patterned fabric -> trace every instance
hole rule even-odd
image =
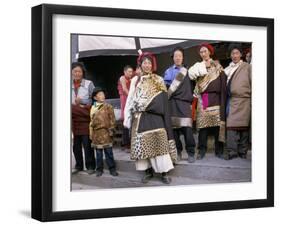
[[[201,103],[201,99],[199,97],[199,102],[197,108],[197,121],[196,119],[197,124],[197,128],[200,129],[200,128],[213,127],[220,126],[220,106],[217,106],[209,107],[205,109],[204,110]]]
[[[217,64],[213,61],[211,61],[211,65],[208,69],[207,67],[207,73],[206,75],[202,77],[198,77],[196,84],[195,91],[196,94],[199,94],[204,92],[207,88],[209,84],[213,81],[218,78],[223,70],[223,67],[219,64]]]
[[[101,148],[112,147],[113,139],[115,124],[115,117],[113,107],[109,104],[105,103],[97,107],[93,106],[92,107],[91,112],[92,112],[91,116],[90,129],[90,138],[92,141],[92,146],[96,148]]]
[[[141,77],[141,81],[139,83],[136,88],[135,93],[133,104],[133,112],[138,112],[145,111],[146,108],[150,103],[153,99],[153,98],[159,94],[163,91],[167,91],[166,87],[163,82],[162,78],[155,74],[148,74],[150,75],[145,75]]]
[[[198,101],[197,110],[197,118],[196,125],[198,129],[203,128],[216,127],[220,127],[219,132],[219,141],[224,142],[225,142],[225,134],[226,130],[225,126],[225,122],[220,120],[220,106],[207,107],[206,109],[203,109],[203,105],[201,104],[200,103],[201,99],[199,97]]]

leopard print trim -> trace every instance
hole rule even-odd
[[[151,130],[140,133],[137,133],[136,129],[132,130],[131,149],[131,159],[133,160],[146,159],[152,158],[170,153],[170,151],[168,139],[166,130],[164,128],[160,128],[160,129]]]
[[[203,128],[220,126],[220,106],[216,106],[208,107],[204,110],[202,106],[202,100],[200,95],[198,99],[197,112],[197,116],[196,125],[198,129]]]
[[[154,98],[162,92],[166,92],[167,91],[162,78],[159,76],[154,74],[152,75],[143,76],[137,86],[135,92],[133,102],[133,112],[140,112],[144,111]]]

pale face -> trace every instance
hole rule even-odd
[[[152,71],[152,62],[148,59],[146,59],[142,62],[141,67],[142,71],[145,73],[151,73]]]
[[[202,59],[202,60],[206,61],[210,59],[210,53],[209,49],[204,46],[202,47],[201,47],[199,52],[200,56]]]
[[[173,58],[174,64],[177,66],[181,66],[183,63],[183,55],[181,51],[177,50],[174,52]]]
[[[236,64],[237,63],[240,61],[242,56],[240,51],[237,49],[233,49],[231,52],[231,56],[232,62]]]
[[[101,91],[97,93],[95,97],[94,95],[94,99],[98,102],[104,102],[105,100],[105,95],[103,91]]]
[[[78,66],[72,69],[72,76],[74,80],[78,81],[82,80],[83,76],[83,71],[81,67]]]
[[[132,68],[128,68],[128,69],[124,71],[124,74],[126,78],[131,78],[133,74],[133,69]]]

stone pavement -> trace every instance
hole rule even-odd
[[[126,188],[133,187],[164,186],[186,185],[199,184],[223,183],[244,182],[251,182],[251,150],[248,154],[247,159],[241,159],[239,158],[227,161],[225,160],[216,158],[213,152],[208,152],[203,160],[198,160],[194,163],[187,163],[187,156],[186,152],[183,152],[183,159],[176,164],[174,169],[168,173],[172,180],[171,185],[164,185],[160,180],[160,175],[156,174],[149,183],[145,184],[141,183],[143,172],[136,171],[134,161],[130,160],[130,154],[119,148],[114,147],[114,156],[116,163],[119,176],[115,177],[111,176],[105,165],[104,174],[100,177],[96,177],[95,174],[89,175],[85,172],[80,172],[76,174],[72,175],[72,190],[106,189],[109,188]],[[75,164],[75,160],[73,158],[73,165]]]

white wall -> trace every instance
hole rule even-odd
[[[31,154],[30,134],[31,130],[31,72],[30,68],[31,30],[31,7],[44,2],[35,0],[21,1],[10,1],[1,2],[0,38],[1,62],[0,96],[1,114],[0,120],[1,132],[1,145],[0,152],[2,153],[0,163],[1,170],[0,177],[1,182],[0,189],[0,219],[1,225],[37,225],[37,221],[30,219],[30,214]],[[275,137],[276,143],[275,148],[276,208],[270,208],[226,211],[180,214],[124,218],[76,221],[55,223],[62,225],[73,225],[77,224],[90,225],[96,224],[109,225],[146,225],[156,224],[171,225],[177,223],[184,225],[236,225],[241,224],[245,225],[254,224],[263,225],[281,218],[277,216],[281,210],[280,184],[281,168],[279,162],[281,155],[279,150],[281,146],[281,130],[277,130],[281,125],[280,118],[275,118]],[[210,0],[192,1],[172,1],[166,2],[146,0],[131,1],[101,0],[95,1],[87,0],[62,0],[58,1],[48,1],[44,3],[65,4],[127,8],[135,8],[151,10],[174,11],[228,15],[262,17],[275,17],[275,51],[276,55],[275,64],[281,61],[279,53],[281,36],[281,17],[277,2],[272,0],[253,2],[243,0],[229,1]],[[281,110],[279,102],[281,95],[277,90],[278,86],[281,82],[280,76],[281,72],[280,68],[276,67],[275,75],[275,116],[281,115]]]

